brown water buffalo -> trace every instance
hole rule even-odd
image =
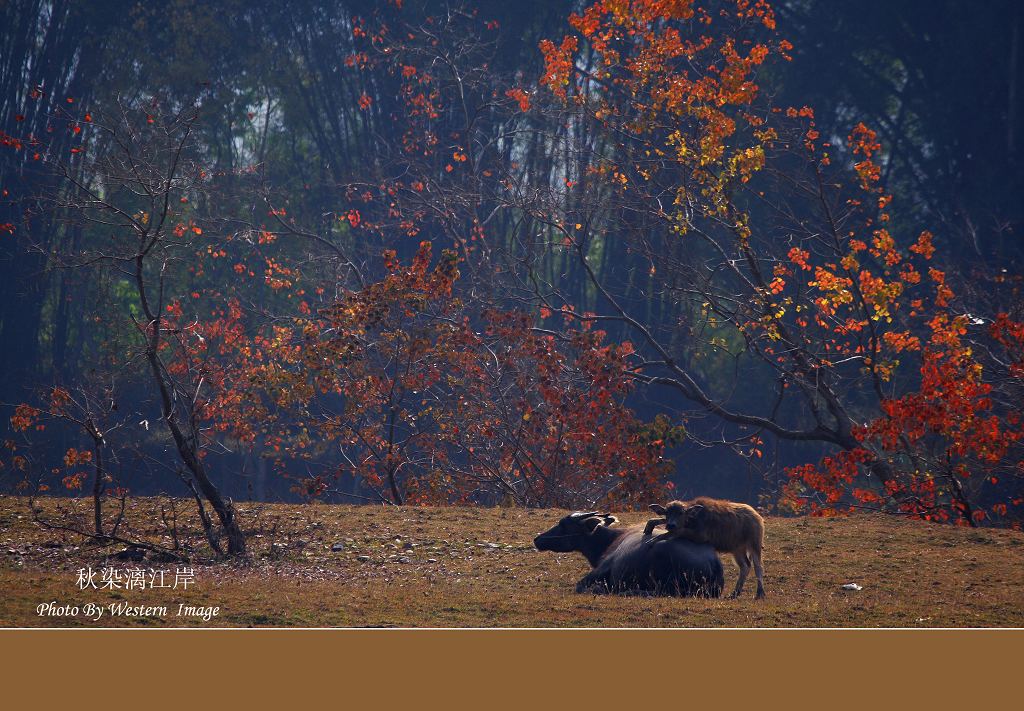
[[[613,525],[618,520],[613,516],[596,512],[577,512],[564,517],[553,528],[535,537],[534,544],[539,551],[581,552],[592,566],[592,571],[577,583],[576,592],[607,593],[633,593],[661,595],[719,597],[724,584],[724,577],[721,562],[712,547],[680,538],[676,538],[649,545],[650,536],[645,537],[642,525],[619,527]]]
[[[764,598],[762,557],[764,529],[763,518],[747,504],[704,497],[699,497],[689,502],[673,501],[666,506],[653,504],[649,508],[663,518],[648,520],[644,533],[649,536],[657,525],[664,524],[668,532],[649,540],[654,543],[681,538],[710,545],[717,551],[731,553],[739,566],[739,575],[735,589],[730,597],[739,597],[752,564],[755,571],[757,582],[757,599]]]

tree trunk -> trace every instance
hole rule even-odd
[[[94,435],[93,451],[95,468],[94,471],[93,494],[94,504],[94,522],[95,532],[98,537],[104,536],[102,521],[102,510],[101,499],[103,488],[102,438],[98,438]]]
[[[245,538],[235,519],[233,507],[229,501],[225,500],[207,474],[197,451],[176,421],[174,403],[170,390],[171,386],[166,377],[158,355],[160,321],[155,319],[152,325],[155,331],[146,353],[152,375],[160,391],[162,408],[162,418],[170,431],[181,459],[197,483],[202,494],[217,514],[228,540],[228,556],[243,556],[246,551]]]

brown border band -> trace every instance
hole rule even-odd
[[[207,708],[210,693],[232,704],[258,702],[259,707],[289,707],[312,692],[343,705],[366,702],[390,708],[397,704],[421,706],[428,697],[441,704],[462,699],[475,705],[625,704],[682,709],[701,702],[725,709],[774,700],[796,707],[865,709],[905,700],[914,708],[971,705],[1016,695],[1017,652],[1024,641],[1022,630],[716,630],[528,630],[524,631],[426,630],[0,630],[6,694],[43,708],[62,702],[80,707],[130,703],[155,708],[172,701],[179,708]]]

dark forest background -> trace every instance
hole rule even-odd
[[[69,100],[98,114],[119,104],[153,96],[170,105],[199,104],[198,142],[210,170],[231,176],[247,165],[261,165],[261,190],[287,196],[289,213],[311,225],[339,208],[339,185],[357,182],[385,165],[386,147],[400,142],[398,84],[386,61],[360,71],[345,60],[353,54],[353,18],[375,18],[409,26],[454,12],[451,4],[406,2],[399,18],[393,5],[355,0],[268,2],[256,0],[142,2],[126,1],[0,0],[0,132],[45,135],[52,118]],[[997,275],[1018,278],[1024,256],[1024,194],[1023,4],[1012,0],[978,2],[862,0],[855,2],[792,0],[776,3],[780,32],[794,44],[794,59],[762,79],[762,89],[777,105],[813,105],[822,136],[845,136],[855,120],[875,127],[884,146],[883,189],[901,197],[893,206],[893,233],[906,239],[925,226],[937,235],[944,266],[966,290]],[[0,400],[5,428],[13,406],[55,382],[71,383],[86,377],[111,334],[94,317],[97,308],[129,299],[114,282],[98,283],[85,272],[57,268],[50,254],[83,238],[76,228],[42,216],[14,235],[0,235]],[[724,438],[718,422],[689,419],[690,438],[674,450],[678,494],[710,494],[756,502],[761,494],[776,495],[783,467],[818,457],[827,450],[816,444],[771,443],[757,459],[713,443]],[[534,82],[544,69],[538,42],[563,34],[566,17],[578,4],[559,0],[479,1],[472,4],[479,18],[498,21],[500,29],[479,55],[487,57],[487,78],[510,86]],[[211,459],[211,475],[228,496],[287,501],[295,496],[257,455],[228,454]],[[44,193],[53,177],[34,166],[30,151],[0,154],[0,223],[22,224],[21,198]],[[133,394],[130,389],[121,395],[135,437],[155,454],[169,447],[161,432],[135,424],[160,419],[144,388]],[[112,466],[119,483],[140,494],[179,490],[178,482],[155,476],[141,460],[125,459]],[[640,389],[630,402],[642,418],[683,410],[668,393]],[[408,257],[422,238],[451,245],[451,234],[429,223],[417,237],[393,246]],[[608,244],[599,268],[626,269],[640,257]],[[645,322],[671,324],[672,302],[650,299]],[[57,459],[81,434],[54,430],[48,444]],[[538,175],[554,169],[553,158],[538,150],[524,158]],[[757,382],[746,382],[737,399],[755,404],[763,396]],[[359,110],[361,96],[371,97],[373,110]],[[613,323],[607,330],[612,341],[624,337]],[[580,287],[579,306],[595,297]],[[702,375],[715,379],[713,360]]]

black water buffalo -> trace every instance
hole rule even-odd
[[[720,560],[712,547],[680,538],[674,538],[652,543],[650,536],[644,536],[644,526],[612,527],[617,518],[596,512],[577,512],[564,517],[552,528],[534,538],[534,546],[541,551],[568,552],[577,551],[585,555],[593,570],[576,584],[576,592],[609,593],[640,593],[644,594],[719,597],[724,584],[724,575]]]

